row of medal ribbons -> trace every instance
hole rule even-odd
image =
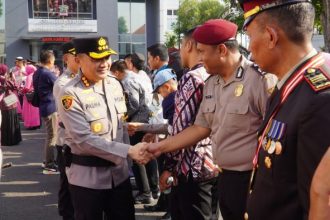
[[[282,153],[282,145],[280,141],[284,134],[285,133],[286,125],[285,123],[278,121],[273,119],[270,125],[267,129],[267,134],[262,141],[262,145],[264,150],[271,154],[276,153],[274,154],[278,155]]]

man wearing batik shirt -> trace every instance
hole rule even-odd
[[[167,180],[171,175],[175,179],[171,194],[171,214],[172,220],[192,219],[205,220],[211,219],[212,215],[212,199],[214,196],[216,185],[216,177],[217,175],[216,166],[213,162],[211,139],[207,138],[184,150],[180,150],[175,152],[167,153],[167,158],[165,164],[166,170],[161,174],[160,181],[161,190],[168,188]],[[204,82],[208,76],[205,69],[199,61],[196,41],[191,37],[194,30],[190,30],[185,35],[182,42],[181,54],[182,64],[190,70],[181,77],[178,86],[178,90],[175,96],[175,111],[173,119],[173,126],[168,133],[175,135],[193,124],[203,97],[203,92]]]

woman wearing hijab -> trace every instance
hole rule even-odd
[[[34,107],[30,102],[28,98],[28,94],[34,91],[33,85],[32,81],[34,72],[36,71],[36,67],[32,65],[27,65],[26,68],[26,82],[22,92],[24,94],[23,99],[22,115],[24,119],[24,127],[28,129],[34,129],[39,128],[40,124],[40,120],[39,109],[38,107]]]
[[[6,146],[10,146],[18,144],[22,140],[19,122],[16,109],[18,100],[12,103],[6,103],[6,97],[10,97],[13,93],[13,91],[17,91],[13,77],[11,73],[7,77],[7,73],[8,67],[4,64],[0,64],[0,90],[2,95],[0,102],[0,106],[2,118],[1,129],[1,145]]]

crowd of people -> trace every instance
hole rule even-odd
[[[0,66],[2,96],[0,106],[3,117],[1,127],[1,145],[13,145],[21,141],[18,114],[26,127],[32,129],[39,127],[41,119],[46,129],[43,166],[45,174],[60,173],[59,199],[58,203],[59,213],[65,220],[135,219],[134,204],[144,204],[146,211],[166,211],[162,219],[185,220],[217,220],[220,214],[224,220],[299,219],[324,220],[330,217],[329,151],[330,141],[329,117],[330,103],[330,54],[315,51],[311,43],[315,11],[313,5],[308,0],[254,1],[240,0],[245,17],[244,28],[250,39],[249,49],[252,57],[246,58],[240,52],[236,37],[238,25],[226,20],[213,19],[185,32],[181,40],[180,51],[171,52],[162,44],[155,44],[147,47],[147,58],[138,53],[128,54],[122,59],[112,62],[111,56],[117,54],[110,46],[106,37],[76,38],[62,46],[65,70],[58,78],[54,72],[55,54],[49,50],[40,51],[40,62],[37,67],[26,62],[22,57],[17,57],[15,67],[9,70],[4,64]],[[130,179],[134,175],[138,193],[133,195]],[[150,205],[157,199],[157,204]]]

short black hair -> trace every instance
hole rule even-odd
[[[131,55],[131,61],[133,66],[138,70],[143,70],[144,68],[144,60],[140,59],[140,57],[135,53]]]
[[[226,41],[223,43],[229,50],[234,51],[238,50],[239,48],[239,44],[237,40],[235,38],[234,40],[230,40]]]
[[[127,58],[131,59],[132,58],[132,54],[126,54],[124,57],[124,59],[128,59]]]
[[[54,57],[55,59],[55,56],[53,51],[51,50],[42,50],[40,53],[40,60],[41,64],[46,64],[50,63],[51,58],[53,58]]]
[[[154,57],[159,56],[160,60],[165,62],[168,61],[168,51],[167,47],[163,44],[158,43],[156,44],[155,44],[147,48],[147,50],[150,54],[150,55]]]
[[[124,60],[118,60],[114,62],[113,62],[110,68],[110,71],[113,72],[117,71],[121,72],[125,72],[123,71],[127,70],[127,66]]]
[[[315,14],[315,10],[314,6],[310,3],[306,2],[291,4],[278,7],[268,10],[264,12],[268,17],[267,21],[270,20],[275,22],[285,33],[289,40],[297,44],[303,43],[307,40],[311,40],[313,33]]]
[[[189,37],[190,39],[193,35],[194,30],[195,31],[198,26],[197,26],[195,27],[194,27],[188,30],[183,33],[184,37]]]
[[[198,26],[195,27],[188,30],[183,33],[183,38],[186,38],[184,39],[189,40],[195,43],[195,45],[197,45],[197,41],[193,38],[193,34],[196,29]]]

